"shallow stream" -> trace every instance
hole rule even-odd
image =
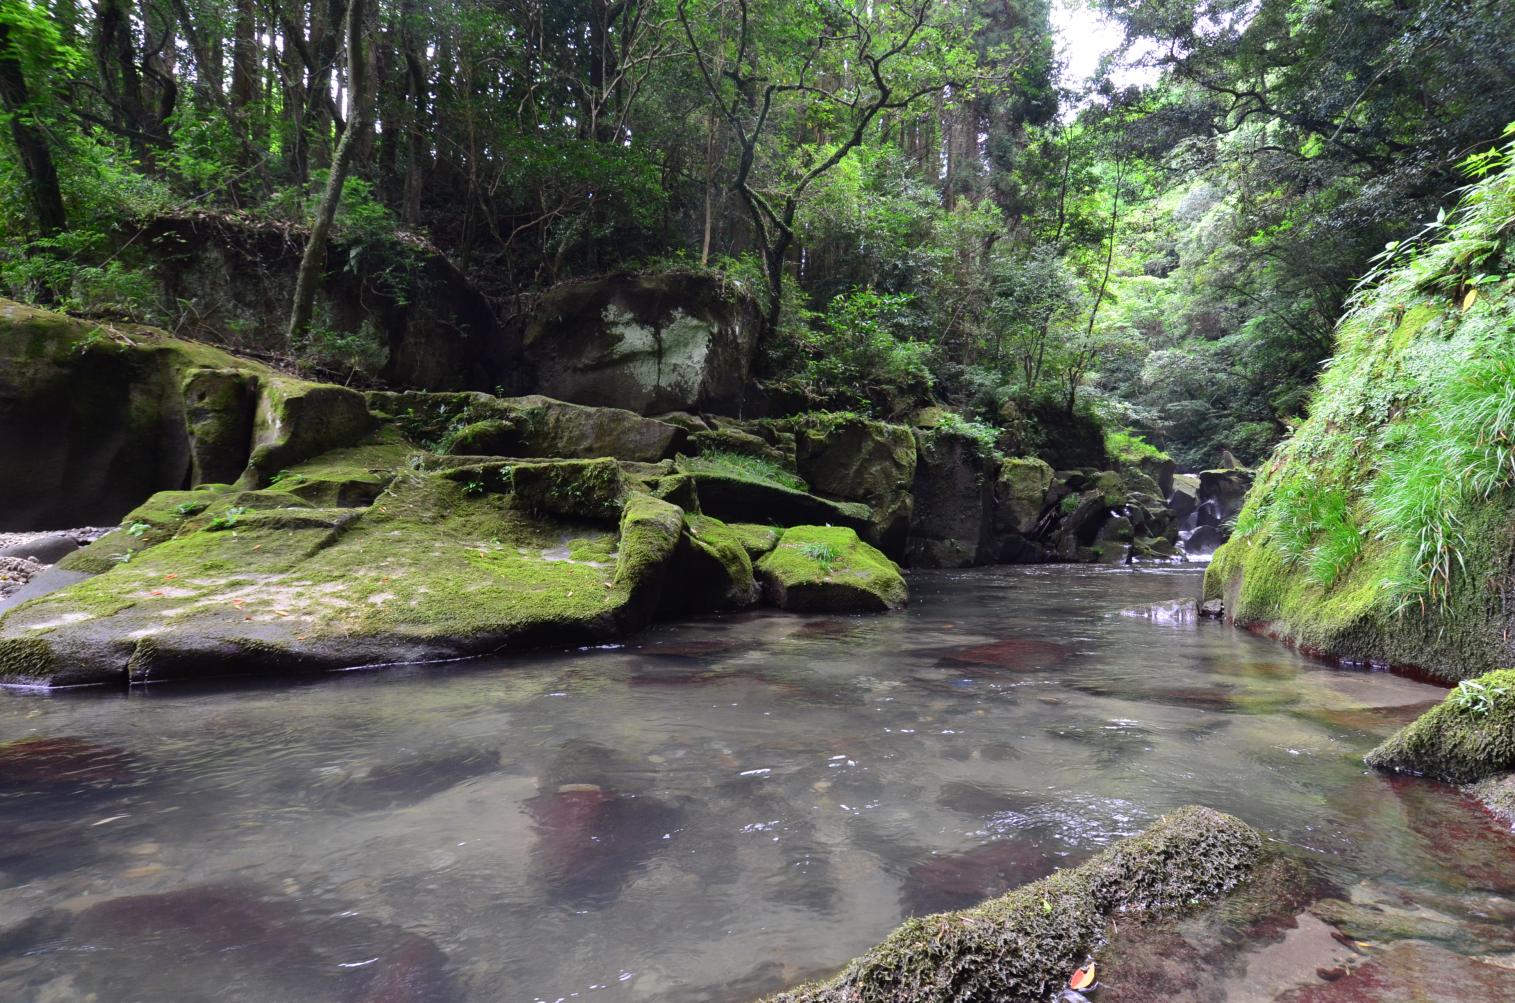
[[[163,687],[123,694],[0,692],[0,780],[0,999],[33,1001],[386,1001],[742,1001],[836,969],[910,915],[959,907],[1081,860],[1175,806],[1197,802],[1228,811],[1306,851],[1353,899],[1409,901],[1455,925],[1515,918],[1515,859],[1497,827],[1452,789],[1365,773],[1360,755],[1444,693],[1390,674],[1335,669],[1212,622],[1173,624],[1120,615],[1122,608],[1196,593],[1197,570],[1040,567],[913,574],[911,609],[897,616],[829,617],[758,613],[659,626],[623,646],[461,665],[358,673],[274,686]]]

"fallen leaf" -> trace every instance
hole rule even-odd
[[[164,595],[164,592],[161,590],[155,590],[150,593],[150,595],[156,597],[160,597]]]
[[[252,550],[256,551],[262,549],[262,544],[257,544],[252,547]]]
[[[1078,969],[1069,980],[1069,987],[1074,990],[1081,991],[1090,988],[1096,980],[1096,969],[1094,963],[1090,962],[1085,968]]]
[[[174,573],[170,573],[163,576],[165,580],[171,580],[175,579],[179,576]]]
[[[1464,313],[1473,306],[1479,296],[1477,287],[1469,289],[1462,302],[1461,308]]]

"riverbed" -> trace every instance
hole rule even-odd
[[[870,618],[749,613],[659,626],[621,645],[451,665],[357,672],[293,682],[62,693],[0,692],[0,742],[24,741],[0,749],[0,1000],[229,1001],[743,1001],[836,969],[911,915],[963,906],[1082,860],[1174,807],[1196,802],[1230,812],[1296,847],[1352,899],[1432,902],[1448,922],[1474,924],[1515,905],[1515,853],[1500,852],[1498,827],[1454,790],[1365,772],[1360,755],[1444,694],[1439,688],[1388,673],[1336,668],[1210,621],[1167,623],[1120,614],[1125,608],[1197,593],[1198,570],[1037,566],[912,574],[909,611]]]

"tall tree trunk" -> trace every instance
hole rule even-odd
[[[41,236],[51,236],[68,228],[57,173],[45,135],[33,118],[30,98],[22,67],[11,47],[8,24],[0,20],[0,101],[10,121],[10,131],[27,179],[34,214]]]
[[[233,106],[240,109],[251,103],[257,94],[258,60],[254,5],[253,0],[236,0],[233,30],[233,77],[230,97]]]
[[[310,232],[298,271],[288,330],[289,342],[294,345],[306,332],[311,318],[316,288],[321,278],[329,235],[351,162],[368,128],[370,117],[368,87],[369,68],[363,42],[366,0],[351,0],[346,15],[348,77],[350,104],[346,125],[333,157],[326,187]]]

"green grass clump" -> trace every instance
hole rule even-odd
[[[1490,668],[1508,617],[1490,603],[1491,584],[1508,580],[1514,540],[1500,528],[1515,520],[1515,257],[1515,149],[1502,151],[1501,169],[1466,189],[1458,210],[1428,226],[1423,240],[1392,247],[1339,324],[1336,354],[1322,375],[1307,419],[1265,466],[1236,524],[1236,533],[1208,572],[1207,593],[1228,595],[1228,612],[1242,622],[1266,622],[1289,639],[1333,653],[1415,663],[1455,679]]]
[[[696,457],[685,457],[680,464],[690,472],[708,472],[768,483],[799,491],[808,491],[808,484],[796,474],[769,460],[749,455],[719,450],[706,450]]]

